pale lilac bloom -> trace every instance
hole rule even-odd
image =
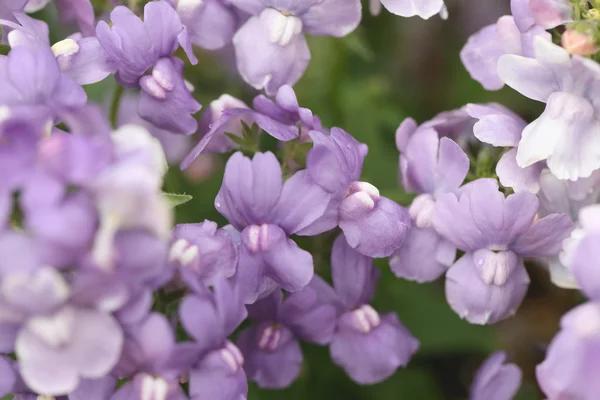
[[[447,193],[438,198],[433,224],[437,232],[465,253],[446,273],[446,297],[452,309],[460,316],[475,324],[495,323],[515,313],[523,299],[529,284],[529,279],[523,263],[523,257],[531,258],[557,255],[560,251],[562,242],[572,230],[574,224],[566,215],[554,214],[536,220],[539,205],[537,197],[529,192],[519,192],[506,198],[498,189],[497,181],[490,179],[479,179],[464,186],[459,193]]]
[[[41,10],[46,7],[46,5],[51,1],[49,0],[29,0],[26,5],[24,9],[25,12],[29,13],[33,13]]]
[[[173,264],[178,271],[182,280],[193,290],[212,284],[218,279],[229,278],[235,274],[238,262],[238,248],[230,233],[224,229],[219,229],[215,222],[206,220],[197,224],[179,224],[175,226],[169,252],[169,262]]]
[[[473,127],[473,132],[476,138],[495,147],[515,147],[502,155],[496,166],[496,173],[501,184],[506,187],[511,187],[515,192],[526,190],[535,194],[540,190],[540,173],[545,166],[545,162],[538,162],[522,169],[517,163],[517,147],[523,131],[527,124],[523,119],[508,109],[498,104],[492,103],[489,104],[467,104],[466,109],[470,116],[478,120]]]
[[[550,399],[571,399],[594,400],[600,392],[600,382],[595,378],[598,364],[598,355],[600,351],[600,305],[596,302],[588,302],[573,309],[562,317],[560,325],[560,330],[549,345],[545,360],[537,366],[536,371],[537,380],[544,394]]]
[[[60,15],[61,22],[64,23],[68,22],[74,19],[77,21],[79,28],[83,35],[88,36],[93,36],[95,32],[94,25],[95,19],[94,10],[90,0],[56,0],[56,5]]]
[[[388,11],[394,14],[406,17],[418,16],[424,19],[428,19],[437,14],[439,14],[444,20],[449,16],[443,0],[379,0]]]
[[[568,0],[511,0],[511,11],[515,19],[516,24],[523,33],[535,25],[541,26],[545,29],[551,29],[571,21],[573,17],[573,11],[574,5]]]
[[[4,356],[0,356],[0,396],[5,396],[13,393],[14,386],[16,382],[17,377],[13,365],[13,360],[9,358]]]
[[[334,242],[331,259],[333,288],[316,276],[308,287],[314,291],[322,300],[335,306],[337,311],[336,327],[330,347],[330,353],[333,361],[344,369],[351,379],[360,384],[373,384],[384,380],[394,374],[399,367],[406,366],[419,346],[419,342],[398,319],[396,313],[380,314],[369,304],[374,293],[379,274],[373,265],[372,259],[356,252],[348,244],[342,234]]]
[[[362,254],[372,257],[387,257],[401,246],[410,228],[409,216],[407,210],[385,197],[381,196],[378,189],[369,183],[359,181],[361,175],[363,162],[367,152],[367,146],[359,142],[340,128],[333,128],[330,133],[314,130],[308,133],[315,146],[308,152],[306,172],[312,181],[331,194],[331,199],[326,209],[321,217],[302,230],[301,234],[314,235],[330,230],[337,226],[342,229],[350,246]]]
[[[542,39],[536,39],[535,44],[535,59],[512,55],[502,56],[498,64],[498,73],[504,82],[527,97],[547,104],[544,113],[524,129],[517,151],[517,162],[520,167],[527,167],[539,161],[546,160],[550,171],[560,179],[574,180],[590,176],[592,172],[600,168],[600,121],[596,116],[597,100],[594,96],[595,91],[600,85],[600,66],[588,59],[578,56],[571,57],[564,49]]]
[[[274,101],[263,95],[256,96],[253,101],[253,109],[248,108],[244,103],[237,99],[230,97],[222,97],[214,103],[204,122],[209,124],[210,128],[182,163],[182,168],[187,168],[202,151],[223,152],[236,148],[225,135],[225,133],[239,134],[241,130],[241,120],[250,125],[254,123],[268,134],[281,141],[287,141],[299,138],[302,130],[324,130],[319,120],[308,108],[300,107],[295,92],[291,86],[283,85],[277,92]]]
[[[496,352],[486,359],[477,372],[472,383],[470,390],[469,400],[513,400],[520,387],[522,378],[522,373],[518,366],[514,364],[506,364],[506,355],[502,352]]]
[[[284,300],[282,290],[277,290],[268,297],[248,306],[249,318],[255,322],[240,333],[237,343],[245,358],[244,368],[249,379],[256,381],[261,388],[286,388],[299,376],[303,360],[299,339],[324,345],[331,341],[335,325],[336,309],[329,304],[324,303],[318,298],[318,294],[309,286],[300,291],[292,294]]]
[[[180,45],[194,65],[197,61],[192,50],[189,34],[176,12],[167,1],[146,3],[143,21],[126,7],[118,6],[111,13],[112,28],[104,21],[99,22],[96,29],[96,34],[110,61],[117,66],[116,78],[119,83],[128,88],[142,88],[138,110],[140,116],[161,128],[177,133],[192,134],[197,130],[197,122],[191,115],[200,110],[201,106],[191,95],[183,79],[183,61],[171,55]],[[152,66],[152,73],[146,73]]]
[[[358,26],[361,18],[361,4],[359,0],[299,0],[295,2],[275,0],[230,0],[231,4],[252,15],[239,29],[233,37],[238,69],[244,80],[258,90],[265,90],[267,94],[275,94],[282,85],[294,85],[304,73],[311,57],[304,34],[323,35],[341,37],[348,35]]]
[[[222,186],[215,200],[215,207],[241,235],[239,267],[233,279],[241,288],[246,303],[255,302],[259,296],[268,294],[275,289],[277,285],[290,292],[299,290],[308,284],[313,275],[313,262],[311,254],[299,248],[288,236],[295,233],[302,234],[302,230],[319,218],[325,210],[330,200],[330,194],[311,181],[307,171],[299,171],[283,183],[280,163],[272,153],[256,153],[251,160],[238,152],[231,156],[226,166]]]
[[[78,33],[54,44],[51,48],[57,60],[61,71],[67,74],[79,84],[84,85],[98,82],[115,72],[116,68],[112,62],[107,59],[107,55],[96,37],[82,37]],[[5,20],[0,20],[0,24],[14,28],[8,33],[8,41],[11,47],[26,46],[35,51],[39,47],[50,47],[48,26],[45,22],[34,19],[22,13],[14,13],[17,23]]]
[[[3,0],[0,5],[0,19],[10,20],[11,21],[15,21],[14,12],[23,12],[24,8],[28,1],[29,0]],[[3,36],[6,36],[6,32],[3,32]]]
[[[8,56],[0,56],[0,85],[2,89],[0,93],[0,105],[15,106],[37,106],[45,108],[55,116],[69,109],[83,107],[88,99],[84,90],[71,78],[66,74],[60,71],[58,63],[50,49],[45,47],[40,47],[34,50],[24,46],[20,46],[11,50]]]
[[[447,137],[440,139],[433,128],[422,128],[409,139],[400,156],[400,168],[402,184],[407,191],[419,194],[413,201],[409,209],[412,222],[412,228],[402,246],[394,252],[389,262],[392,271],[399,277],[420,282],[432,281],[442,275],[455,260],[456,248],[436,232],[432,225],[433,216],[435,212],[436,200],[443,193],[456,191],[463,182],[469,170],[469,158],[457,144]]]
[[[174,0],[174,5],[183,23],[186,27],[190,35],[192,43],[208,50],[214,50],[222,48],[231,43],[231,42],[239,23],[237,16],[233,9],[226,0]]]
[[[554,213],[562,213],[570,217],[576,224],[576,229],[572,232],[570,237],[563,241],[563,251],[557,256],[547,259],[551,281],[556,285],[563,288],[576,289],[580,287],[575,280],[570,267],[573,254],[577,244],[584,234],[579,223],[579,216],[581,208],[597,203],[600,197],[600,188],[598,184],[600,176],[600,172],[596,172],[589,178],[583,178],[574,182],[559,180],[548,170],[543,170],[540,179],[540,185],[541,189],[538,195],[540,203],[540,215],[544,216]]]
[[[243,366],[244,362],[243,355],[236,345],[226,339],[248,315],[239,292],[226,281],[221,280],[216,282],[213,293],[207,289],[200,293],[186,296],[180,304],[179,311],[181,322],[186,331],[195,340],[195,346],[189,349],[200,356],[190,372],[189,392],[191,400],[215,399],[226,400],[240,400],[247,396],[248,386]]]
[[[116,400],[127,400],[149,398],[155,398],[167,400],[183,400],[187,398],[180,385],[179,378],[190,366],[186,357],[178,357],[178,347],[173,329],[166,317],[158,313],[150,313],[140,323],[130,326],[125,333],[124,347],[119,364],[114,370],[121,376],[127,376],[133,379],[121,386],[111,399]]]
[[[579,213],[579,221],[580,228],[573,232],[569,241],[565,241],[565,251],[561,255],[561,259],[573,274],[575,280],[585,295],[591,299],[596,300],[600,298],[600,275],[597,270],[595,263],[598,255],[600,239],[600,205],[595,204],[582,208]]]
[[[521,32],[515,23],[515,19],[511,16],[503,16],[494,24],[486,26],[470,37],[460,53],[461,60],[473,79],[479,82],[486,90],[500,90],[504,85],[503,80],[498,76],[497,67],[499,58],[506,54],[514,54],[533,58],[533,42],[537,36],[547,41],[551,41],[551,35],[539,26],[533,26]]]

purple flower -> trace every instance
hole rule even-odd
[[[455,260],[456,249],[453,244],[439,235],[431,225],[435,211],[437,198],[446,192],[456,192],[468,173],[469,159],[459,146],[446,136],[440,140],[436,131],[431,128],[422,128],[410,138],[400,157],[400,167],[403,185],[409,191],[420,193],[413,201],[408,211],[412,220],[412,228],[403,244],[390,258],[390,266],[396,276],[420,282],[432,281],[442,275]]]
[[[192,43],[209,50],[214,50],[222,48],[231,42],[238,25],[238,19],[232,8],[227,1],[221,0],[175,0],[174,2],[177,12],[181,18],[182,22],[186,27],[190,35]]]
[[[308,133],[315,144],[308,154],[306,171],[312,181],[331,194],[331,199],[323,215],[299,233],[306,235],[312,235],[328,231],[338,225],[343,231],[350,246],[362,254],[372,257],[387,257],[401,246],[410,227],[408,212],[393,201],[381,196],[377,188],[368,183],[359,181],[363,162],[367,152],[367,147],[339,128],[333,128],[330,134],[314,130]]]
[[[496,352],[486,359],[477,372],[474,378],[470,391],[469,400],[513,400],[521,384],[522,376],[521,370],[514,364],[505,364],[506,356],[504,352]]]
[[[330,342],[334,331],[336,311],[334,307],[320,301],[316,292],[307,286],[299,292],[292,294],[283,301],[283,295],[281,290],[277,290],[268,297],[248,306],[249,318],[256,322],[241,332],[237,343],[244,356],[245,361],[244,367],[249,378],[255,381],[261,388],[286,388],[299,376],[303,358],[298,339],[320,344],[326,344]]]
[[[38,143],[45,133],[47,123],[50,117],[44,108],[16,107],[11,108],[0,105],[0,192],[8,194],[14,189],[23,185],[35,170]]]
[[[60,71],[59,66],[53,54],[49,48],[42,47],[32,50],[22,45],[11,50],[8,56],[0,56],[0,85],[3,89],[0,93],[0,105],[17,106],[39,106],[47,109],[54,114],[60,113],[71,108],[76,108],[84,106],[87,100],[86,93],[77,83],[64,73]]]
[[[235,274],[238,262],[238,249],[231,236],[225,229],[219,229],[216,223],[207,220],[198,224],[180,224],[174,227],[172,242],[169,253],[169,261],[175,265],[183,281],[194,290],[214,283],[216,279],[228,278]]]
[[[300,0],[293,2],[283,2],[276,0],[230,0],[233,5],[252,15],[238,30],[233,38],[238,69],[245,81],[259,90],[265,90],[267,94],[275,94],[282,85],[294,85],[304,73],[311,56],[303,33],[341,37],[346,36],[358,26],[361,18],[361,5],[359,0]]]
[[[26,4],[27,4],[28,0],[4,0],[0,6],[0,19],[5,19],[9,20],[14,21],[14,12],[22,12]]]
[[[511,16],[503,16],[494,24],[486,26],[470,37],[460,54],[461,60],[473,79],[479,82],[486,90],[500,90],[504,85],[503,80],[498,76],[497,67],[499,58],[506,54],[514,54],[533,58],[533,42],[537,36],[551,42],[551,36],[543,27],[534,25],[521,32],[515,23],[515,19]]]
[[[253,101],[253,110],[247,107],[244,103],[237,99],[229,97],[221,97],[213,106],[204,123],[211,123],[211,128],[186,158],[181,165],[183,169],[187,168],[205,149],[216,152],[224,152],[236,148],[225,135],[225,133],[238,133],[241,129],[241,121],[248,123],[253,122],[268,134],[281,141],[287,141],[299,138],[301,131],[299,125],[306,130],[316,129],[322,130],[319,119],[309,109],[300,107],[294,91],[292,87],[284,85],[278,91],[274,101],[262,95],[257,96]]]
[[[181,45],[191,62],[195,64],[197,60],[192,51],[189,35],[176,12],[167,1],[146,3],[143,21],[126,7],[118,6],[111,13],[112,28],[104,21],[99,22],[96,29],[97,37],[108,56],[109,60],[117,66],[116,78],[121,85],[130,88],[142,87],[138,110],[141,116],[159,127],[178,133],[191,134],[197,130],[197,121],[190,115],[200,110],[201,106],[194,99],[189,92],[183,78],[183,61],[170,55]],[[152,67],[152,72],[147,76],[146,72]]]
[[[597,355],[600,350],[600,343],[598,339],[600,332],[600,304],[593,302],[588,302],[573,309],[562,317],[559,332],[550,343],[545,360],[537,366],[536,371],[537,380],[542,390],[549,399],[579,399],[590,400],[595,398],[600,391],[600,382],[592,377],[597,369]]]
[[[241,286],[246,303],[252,303],[262,294],[267,294],[275,289],[275,283],[288,291],[296,291],[307,285],[313,276],[313,263],[311,254],[299,248],[288,236],[299,232],[321,216],[328,204],[330,195],[311,181],[306,171],[299,171],[283,184],[281,166],[273,153],[256,153],[252,160],[237,152],[229,160],[226,167],[222,186],[215,200],[215,206],[220,213],[225,216],[234,228],[241,233],[240,258],[238,271],[233,279]]]
[[[94,25],[95,19],[94,10],[90,0],[57,0],[56,5],[59,11],[61,22],[65,23],[75,19],[77,22],[81,32],[86,36],[94,36]]]
[[[186,372],[189,367],[187,357],[179,357],[178,348],[173,330],[167,319],[163,315],[156,313],[150,313],[141,323],[131,326],[126,332],[123,351],[119,364],[114,370],[123,376],[131,376],[132,380],[124,384],[111,399],[116,400],[126,400],[136,398],[162,398],[166,400],[173,400],[186,399],[185,395],[179,383],[179,378],[182,373]]]
[[[94,310],[66,306],[54,314],[30,318],[18,333],[15,346],[21,374],[28,387],[37,392],[52,395],[67,394],[75,390],[81,378],[101,378],[108,374],[118,361],[123,341],[123,333],[118,323],[111,316]]]
[[[406,366],[420,344],[400,322],[395,314],[391,313],[381,315],[369,305],[374,292],[378,274],[372,263],[372,259],[356,252],[347,243],[342,234],[334,242],[331,261],[333,284],[333,290],[320,277],[315,277],[309,286],[320,298],[335,306],[337,310],[336,328],[330,347],[330,353],[333,361],[344,369],[353,380],[360,384],[372,384],[387,379],[401,366]]]
[[[579,214],[579,223],[581,227],[573,232],[569,241],[565,241],[565,254],[561,255],[561,259],[572,272],[577,283],[583,292],[590,298],[594,300],[598,299],[600,295],[600,277],[594,264],[599,249],[598,245],[600,242],[600,205],[591,205],[582,209]]]
[[[16,382],[16,374],[13,365],[13,361],[9,358],[4,356],[0,356],[0,396],[5,396],[9,394],[13,393],[13,389]]]
[[[521,192],[505,197],[498,189],[497,182],[490,179],[479,179],[464,186],[459,194],[449,193],[443,195],[438,199],[432,224],[437,232],[465,253],[446,273],[446,297],[451,307],[462,317],[475,324],[495,323],[515,313],[525,295],[529,282],[529,278],[523,264],[523,257],[543,257],[559,254],[562,242],[572,230],[573,224],[566,215],[554,214],[535,220],[539,202],[534,194]]]
[[[440,14],[443,19],[446,19],[448,15],[446,7],[443,0],[380,0],[384,7],[389,11],[394,14],[406,17],[418,16],[424,19],[428,19],[437,14]]]
[[[192,350],[200,355],[199,362],[195,364],[190,373],[189,391],[191,400],[199,400],[207,398],[216,398],[224,400],[239,400],[247,396],[247,382],[243,367],[244,359],[239,349],[231,342],[227,338],[245,318],[247,314],[240,293],[227,282],[222,280],[216,282],[213,293],[207,289],[203,292],[185,297],[180,306],[179,313],[183,326],[188,334],[195,340],[196,347]]]
[[[497,147],[515,147],[502,155],[496,167],[496,172],[502,185],[506,187],[510,187],[517,191],[526,190],[536,194],[540,188],[540,173],[545,166],[545,162],[538,162],[522,169],[517,163],[517,147],[523,131],[527,124],[523,119],[506,108],[498,104],[492,103],[490,104],[467,104],[466,109],[470,116],[478,120],[473,127],[474,136],[484,143]]]
[[[541,26],[545,29],[550,29],[566,23],[572,20],[573,16],[573,4],[566,0],[511,0],[511,10],[517,25],[522,32],[524,32],[529,29],[535,24]]]
[[[498,73],[504,82],[527,97],[547,104],[544,113],[524,129],[517,151],[517,162],[520,167],[527,167],[539,161],[546,160],[550,170],[557,178],[574,180],[590,176],[592,172],[600,168],[600,135],[596,134],[600,128],[600,123],[595,114],[596,101],[593,95],[593,89],[600,81],[600,67],[590,60],[577,56],[571,57],[564,49],[539,38],[535,43],[535,60],[515,55],[503,55],[498,64]]]

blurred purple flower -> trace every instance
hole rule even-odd
[[[600,249],[600,205],[590,205],[590,206],[582,208],[579,214],[579,223],[582,228],[574,230],[570,239],[571,242],[565,241],[565,252],[568,252],[560,259],[565,262],[572,273],[577,283],[586,296],[593,300],[600,299],[600,276],[594,262]]]
[[[536,371],[537,380],[544,394],[550,399],[575,399],[590,400],[595,399],[600,391],[600,382],[594,378],[597,367],[597,355],[600,351],[600,343],[598,339],[600,332],[600,304],[593,302],[588,302],[573,309],[563,316],[560,323],[560,330],[549,345],[545,360],[537,366]]]
[[[60,15],[61,22],[64,23],[68,22],[74,19],[77,21],[81,33],[86,36],[93,36],[95,32],[94,26],[95,18],[94,9],[91,0],[56,0],[56,5]]]
[[[169,254],[169,260],[177,269],[183,281],[192,289],[198,291],[206,285],[210,285],[218,279],[229,278],[235,274],[238,262],[238,249],[231,236],[225,229],[218,229],[217,223],[207,220],[198,224],[180,224],[175,226]]]
[[[175,8],[190,35],[192,43],[209,50],[216,50],[224,47],[231,42],[239,23],[238,19],[233,9],[226,0],[174,0]]]
[[[506,356],[504,352],[496,352],[486,359],[477,372],[471,386],[469,400],[513,400],[521,384],[522,374],[521,370],[514,364],[505,364]]]
[[[439,14],[443,19],[447,19],[448,13],[443,0],[379,0],[388,11],[394,14],[406,17],[418,16],[424,19],[428,19],[437,14]]]
[[[495,323],[515,313],[525,295],[530,280],[523,263],[523,257],[543,257],[557,255],[561,249],[562,242],[570,233],[573,227],[572,221],[566,215],[554,214],[535,220],[539,204],[536,196],[528,192],[521,192],[505,197],[498,189],[497,181],[490,179],[480,179],[463,186],[459,194],[451,193],[444,194],[438,199],[432,224],[437,232],[465,253],[446,273],[446,297],[453,310],[473,324]]]
[[[179,312],[182,324],[186,331],[195,341],[195,347],[189,349],[199,355],[199,362],[195,363],[190,373],[189,391],[191,400],[199,400],[208,398],[226,400],[239,400],[246,397],[248,388],[246,377],[243,367],[244,359],[239,349],[231,342],[227,338],[247,316],[240,293],[224,280],[216,281],[213,292],[207,289],[202,293],[186,296],[180,305]]]
[[[361,18],[361,5],[359,0],[298,0],[294,2],[282,2],[278,0],[230,0],[231,4],[252,15],[239,29],[233,38],[239,72],[246,82],[259,90],[265,90],[268,95],[275,94],[282,85],[294,85],[304,73],[311,56],[304,34],[323,35],[341,37],[347,35],[357,27]]]

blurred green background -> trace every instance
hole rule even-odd
[[[509,12],[509,0],[447,0],[450,17],[446,22],[437,17],[427,21],[396,17],[383,10],[379,17],[370,16],[365,2],[363,21],[359,29],[346,38],[309,37],[312,59],[306,74],[295,87],[301,105],[309,108],[322,119],[324,126],[340,126],[370,147],[362,179],[376,185],[383,194],[407,206],[411,198],[397,185],[398,152],[394,143],[394,132],[400,122],[409,115],[422,123],[440,112],[460,107],[470,102],[500,102],[530,120],[540,115],[541,106],[506,88],[498,92],[487,92],[469,76],[459,60],[459,52],[469,35]],[[401,320],[421,342],[421,348],[410,364],[385,382],[372,386],[357,386],[329,359],[328,348],[305,345],[305,364],[301,377],[289,389],[281,391],[263,391],[251,384],[249,400],[290,399],[417,400],[466,399],[473,374],[483,359],[496,349],[503,349],[524,370],[525,382],[517,398],[524,400],[542,398],[535,384],[534,367],[543,359],[545,346],[557,330],[559,317],[578,300],[577,294],[553,288],[543,268],[531,266],[532,284],[526,300],[515,317],[494,326],[473,326],[459,319],[445,303],[443,279],[429,284],[417,284],[395,278],[387,266],[387,260],[377,260],[382,273],[374,304],[380,312],[397,312]],[[211,175],[190,179],[175,166],[169,170],[164,191],[194,195],[193,200],[177,208],[177,222],[199,222],[208,218],[224,224],[225,220],[214,210],[213,201],[220,185],[225,156],[205,161],[214,169]],[[249,103],[257,93],[238,79],[231,66],[231,52],[208,53],[198,49],[199,65],[186,70],[186,77],[196,88],[195,95],[205,106],[225,92]],[[107,81],[87,88],[91,97],[106,104],[112,96],[114,81]],[[322,254],[316,269],[327,273],[327,254]]]

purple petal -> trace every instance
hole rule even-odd
[[[185,29],[178,14],[168,2],[158,1],[160,2],[149,2],[144,8],[144,25],[147,26],[147,31],[153,46],[153,50],[158,57],[170,56],[177,48],[179,44],[178,39],[179,34]],[[194,63],[192,59],[189,60]]]
[[[258,301],[253,304],[247,306],[248,314],[250,319],[256,319],[264,321],[276,321],[278,318],[278,314],[280,309],[282,305],[283,298],[283,294],[281,290],[275,290],[272,294]]]
[[[440,140],[437,133],[434,129],[420,130],[409,139],[405,151],[402,155],[405,160],[405,165],[402,169],[402,183],[406,190],[418,193],[435,193],[435,181],[438,152]]]
[[[297,292],[291,294],[280,309],[279,314],[279,320],[283,322],[294,334],[303,340],[323,345],[331,341],[336,325],[336,308],[332,305],[327,303],[325,299],[321,298],[316,289],[310,285]]]
[[[268,220],[279,199],[283,185],[280,163],[272,153],[256,153],[251,161],[238,152],[229,158],[225,170],[222,187],[215,200],[215,206],[220,213],[225,216],[232,225],[239,231],[252,224],[261,224]]]
[[[599,236],[594,234],[584,237],[576,246],[569,266],[578,284],[583,292],[591,299],[595,300],[600,298],[600,276],[593,260],[597,260],[600,240]]]
[[[307,12],[301,16],[304,31],[309,34],[342,37],[347,35],[354,31],[359,24],[361,19],[361,3],[357,0],[325,0],[309,8]]]
[[[323,215],[332,196],[312,181],[307,170],[303,170],[297,172],[284,183],[278,203],[273,211],[272,221],[274,221],[289,234],[297,233],[311,224]]]
[[[501,352],[497,352],[485,360],[477,372],[470,390],[470,400],[506,400],[513,399],[517,392],[521,384],[522,376],[521,370],[514,364],[504,364],[506,358],[505,354]]]
[[[484,283],[474,263],[474,259],[472,253],[467,253],[456,262],[448,271],[446,275],[446,298],[451,308],[461,317],[474,324],[493,324],[514,314],[524,298],[530,281],[522,261],[518,260],[516,266],[503,285],[489,284]]]
[[[0,356],[0,396],[5,396],[13,392],[13,388],[16,381],[16,375],[15,371],[13,367],[13,360],[9,358],[4,356]]]
[[[303,360],[302,352],[298,343],[290,331],[286,327],[274,328],[268,324],[251,325],[240,333],[237,344],[244,356],[244,369],[249,379],[255,381],[260,388],[278,389],[285,388],[291,385],[299,375]],[[266,328],[271,330],[266,332]]]
[[[188,334],[194,339],[201,351],[205,352],[217,348],[225,337],[224,331],[218,311],[209,293],[199,295],[190,295],[185,297],[181,303],[179,309],[179,315],[182,324]]]
[[[373,203],[360,192],[349,196],[340,204],[340,215],[339,226],[343,231],[350,246],[362,254],[372,257],[388,257],[401,246],[410,228],[410,218],[407,210],[394,202],[384,197],[379,198]]]
[[[447,137],[440,138],[439,153],[439,158],[436,169],[436,190],[442,192],[454,190],[462,184],[467,175],[469,168],[469,161],[468,157],[459,145],[455,142]]]
[[[358,330],[355,324],[354,315],[351,311],[341,316],[338,330],[330,347],[330,353],[333,361],[342,367],[353,380],[360,384],[373,384],[384,380],[391,376],[399,367],[407,365],[410,359],[419,347],[419,343],[399,321],[395,314],[381,315],[379,325],[367,333]]]
[[[570,234],[574,227],[573,223],[568,216],[561,214],[551,214],[536,221],[530,226],[528,230],[519,236],[511,247],[515,252],[525,257],[544,257],[557,255],[562,250],[562,243]]]
[[[421,283],[436,280],[453,264],[456,256],[456,249],[451,243],[444,239],[432,228],[427,228],[423,229],[413,226],[407,238],[400,249],[396,250],[389,260],[390,267],[392,271],[397,277]]]
[[[118,380],[110,376],[109,376],[91,380],[89,379],[82,379],[79,385],[75,391],[69,394],[69,400],[97,400],[108,399],[114,393]]]
[[[381,2],[387,10],[394,14],[406,17],[411,17],[417,15],[423,19],[427,19],[441,12],[445,9],[443,0],[382,0]]]
[[[350,247],[343,235],[339,235],[333,245],[331,256],[332,279],[334,288],[348,309],[354,308],[359,305],[369,303],[373,295],[379,275],[378,271],[374,268],[372,259],[357,252]]]
[[[512,149],[504,154],[499,161],[496,167],[496,172],[502,185],[506,187],[511,187],[515,192],[524,191],[528,191],[532,193],[537,193],[540,189],[540,175],[545,166],[543,162],[536,163],[524,168],[519,167],[516,159],[517,153],[517,149]]]
[[[183,80],[183,63],[179,58],[172,58],[163,58],[157,61],[153,68],[152,77],[147,76],[142,79],[142,89],[138,110],[140,116],[158,127],[175,133],[192,134],[197,130],[198,124],[193,115],[201,109],[201,105],[192,97]],[[147,85],[158,85],[157,89],[149,89],[150,86],[144,86],[143,82],[154,82]],[[161,86],[168,83],[167,87]]]
[[[191,400],[215,399],[228,400],[241,400],[246,398],[248,389],[246,376],[242,367],[225,361],[222,350],[218,350],[210,353],[203,359],[201,363],[190,372],[189,392]]]
[[[552,93],[559,90],[558,83],[553,73],[546,67],[536,60],[516,55],[503,55],[498,61],[497,68],[497,72],[503,82],[525,96],[534,100],[545,102]]]
[[[90,0],[57,0],[56,3],[58,9],[63,23],[73,18],[77,20],[80,30],[86,36],[94,36],[94,26],[95,16],[93,7]]]
[[[66,73],[76,82],[81,85],[85,85],[95,83],[101,81],[111,74],[115,72],[116,68],[112,62],[107,57],[98,39],[94,37],[80,39],[76,44],[79,50],[74,54],[57,55],[57,60],[61,68],[61,71]]]
[[[184,4],[179,4],[177,10],[184,24],[187,28],[193,43],[203,48],[210,50],[214,50],[222,48],[231,42],[237,26],[237,19],[232,9],[226,6],[219,0],[208,0],[191,6],[191,7]]]
[[[267,9],[259,16],[251,17],[237,32],[233,39],[236,55],[238,69],[244,80],[258,90],[265,90],[267,94],[275,94],[280,87],[286,84],[292,85],[296,83],[304,73],[311,58],[309,49],[303,34],[299,33],[291,36],[288,42],[283,45],[270,41],[269,22],[267,12],[280,13],[272,9]],[[280,18],[296,18],[283,16]],[[260,53],[260,57],[255,56]]]

